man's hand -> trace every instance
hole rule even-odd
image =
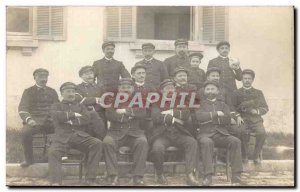
[[[229,60],[230,64],[230,68],[234,70],[238,70],[240,67],[240,61],[239,60],[234,58],[230,58]]]
[[[126,113],[126,109],[118,109],[117,108],[116,113],[121,114],[125,114]]]
[[[28,126],[29,124],[32,128],[33,127],[37,125],[36,121],[35,121],[32,119],[31,118],[28,122]]]
[[[231,120],[231,124],[237,124],[237,123],[232,117]]]
[[[75,117],[80,117],[83,116],[79,113],[76,113],[75,111]]]
[[[224,116],[224,113],[221,111],[217,111],[217,115],[220,116]]]
[[[171,110],[163,111],[162,110],[161,114],[166,115],[167,114],[172,115],[173,113],[173,109],[169,109]]]
[[[242,117],[238,116],[237,119],[237,123],[239,127],[242,123],[244,123],[244,119],[243,121]]]
[[[174,117],[174,122],[176,122],[182,125],[184,125],[184,122],[182,120],[175,118]]]
[[[251,114],[256,115],[258,114],[258,111],[255,109],[251,109],[250,112]]]

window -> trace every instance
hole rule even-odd
[[[116,41],[132,41],[141,39],[164,40],[173,40],[179,38],[185,38],[194,41],[198,41],[204,43],[215,43],[219,41],[227,39],[227,11],[225,7],[194,7],[170,6],[144,7],[106,7],[106,28],[105,39]]]
[[[6,22],[7,31],[8,33],[16,35],[32,35],[32,9],[28,7],[8,7],[7,10],[7,24]]]

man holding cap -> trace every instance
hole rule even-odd
[[[69,82],[67,82],[61,85],[60,90],[63,100],[60,102],[52,105],[51,112],[51,116],[54,122],[55,132],[53,136],[51,145],[49,149],[48,156],[49,174],[50,184],[56,186],[62,184],[62,173],[61,160],[63,156],[69,148],[73,148],[87,154],[86,183],[88,185],[97,185],[96,180],[97,175],[102,153],[102,142],[98,139],[89,135],[87,132],[88,125],[90,124],[90,117],[88,112],[85,106],[76,102],[75,98],[75,94],[76,84]]]
[[[93,63],[94,73],[97,79],[97,83],[99,87],[103,87],[106,91],[111,91],[115,92],[117,90],[118,82],[118,81],[120,77],[125,78],[130,78],[130,74],[129,73],[122,62],[115,60],[113,57],[115,50],[115,44],[112,42],[104,42],[102,45],[102,52],[103,50],[105,56],[101,59],[96,61]]]
[[[179,67],[179,66],[187,68],[189,67],[190,59],[189,61],[188,50],[188,41],[184,39],[177,39],[174,44],[175,46],[175,50],[176,54],[175,55],[165,59],[164,63],[167,69],[169,76],[172,77],[174,73],[175,68]]]
[[[58,102],[58,96],[55,90],[47,86],[46,85],[48,80],[49,72],[45,69],[40,68],[33,71],[33,76],[36,83],[35,85],[31,87],[24,90],[18,109],[19,114],[23,122],[23,127],[21,133],[22,145],[24,152],[25,161],[20,164],[21,167],[27,167],[34,163],[33,151],[32,148],[32,137],[34,134],[43,133],[48,134],[54,132],[52,120],[50,117],[50,109],[52,104]]]
[[[216,48],[219,54],[219,56],[209,61],[209,63],[207,69],[211,68],[212,67],[216,67],[220,69],[221,73],[220,79],[220,83],[225,84],[223,85],[227,86],[230,91],[233,91],[237,89],[236,81],[235,80],[241,81],[242,76],[241,75],[242,70],[241,70],[240,66],[240,62],[238,60],[234,59],[228,57],[230,50],[230,46],[229,42],[225,41],[222,41],[217,44]]]
[[[165,66],[164,65],[161,61],[154,58],[153,55],[155,52],[155,46],[151,43],[145,43],[143,44],[142,45],[142,52],[144,56],[144,59],[136,63],[135,65],[144,65],[146,70],[146,75],[145,84],[146,88],[158,88],[160,83],[165,79],[168,78],[168,73]]]
[[[205,99],[200,100],[200,108],[196,110],[196,117],[198,121],[197,138],[200,146],[201,156],[204,168],[204,174],[203,185],[207,186],[211,185],[212,181],[213,167],[213,163],[214,147],[227,148],[229,151],[230,157],[230,161],[232,173],[232,177],[231,182],[234,184],[241,184],[242,161],[241,152],[241,141],[237,138],[229,134],[226,127],[230,126],[230,109],[224,102],[217,100],[217,96],[219,91],[219,83],[215,81],[206,81],[204,84],[204,89]]]

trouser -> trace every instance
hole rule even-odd
[[[263,146],[265,142],[266,136],[266,132],[264,127],[263,122],[251,123],[247,123],[249,122],[245,123],[246,127],[246,129],[250,132],[254,132],[256,135],[256,141],[254,150],[253,154],[253,158],[254,160],[258,158],[260,153],[261,153]],[[249,141],[249,138],[248,139]]]
[[[202,136],[198,137],[198,141],[200,145],[200,148],[201,156],[204,168],[204,175],[214,174],[213,173],[213,163],[214,147],[225,148],[230,151],[229,152],[230,162],[231,166],[231,170],[233,174],[237,174],[242,172],[242,167],[241,146],[241,141],[237,138],[231,135],[224,135],[220,133],[217,133],[210,137]]]
[[[95,179],[97,175],[99,166],[99,162],[101,158],[102,152],[102,142],[98,139],[91,136],[84,137],[79,135],[75,133],[66,144],[54,141],[51,145],[48,153],[48,157],[49,175],[50,183],[62,183],[62,174],[61,159],[66,152],[71,148],[75,149],[87,154],[86,171],[86,178],[87,180],[91,179]]]
[[[248,159],[248,154],[247,156],[248,150],[248,133],[246,129],[246,125],[245,124],[241,124],[239,127],[237,124],[234,124],[229,126],[228,131],[230,134],[236,137],[241,140],[241,145],[242,159]]]
[[[108,176],[117,176],[118,174],[118,161],[117,156],[119,148],[119,147],[126,146],[130,147],[133,154],[133,164],[131,172],[133,176],[138,176],[143,177],[145,172],[147,155],[148,151],[148,144],[147,140],[145,136],[137,137],[127,135],[122,138],[123,139],[117,140],[114,139],[110,136],[108,135],[103,139],[104,147],[105,160]]]
[[[156,139],[154,140],[150,154],[150,155],[155,167],[157,175],[159,175],[163,174],[163,166],[166,148],[170,146],[175,146],[179,148],[184,150],[185,155],[186,173],[188,174],[194,171],[196,167],[197,157],[197,142],[193,137],[182,134],[178,132],[174,134],[167,134],[165,133]]]
[[[52,123],[47,123],[43,125],[39,125],[32,127],[25,123],[21,131],[21,141],[23,149],[25,161],[29,163],[34,163],[33,150],[33,139],[32,137],[33,135],[41,133],[50,134],[54,132],[54,128]]]
[[[93,136],[101,140],[104,138],[107,132],[107,127],[104,121],[100,115],[95,111],[89,111],[89,116],[90,114],[91,121],[89,129],[89,133]]]

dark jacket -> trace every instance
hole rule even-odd
[[[63,99],[63,101],[53,104],[51,110],[51,115],[55,129],[55,132],[52,138],[53,141],[55,141],[63,143],[67,143],[73,134],[77,134],[83,137],[87,137],[90,136],[87,132],[88,126],[90,122],[90,118],[89,113],[84,105],[82,105],[75,101],[73,102],[64,101]],[[82,115],[81,117],[75,117],[75,113],[78,113]]]
[[[98,60],[93,63],[94,72],[97,79],[97,83],[99,87],[104,87],[105,89],[114,90],[117,88],[118,82],[120,77],[125,78],[129,78],[131,77],[129,73],[125,67],[122,62],[115,60],[116,59],[108,60],[104,58]]]
[[[165,66],[161,61],[154,58],[149,61],[148,62],[144,59],[136,63],[135,65],[139,65],[141,64],[145,66],[146,68],[146,75],[145,84],[146,88],[158,88],[160,84],[163,80],[167,79],[169,75]]]
[[[242,71],[240,67],[238,70],[232,70],[230,67],[229,62],[229,58],[223,58],[219,56],[209,61],[209,63],[207,69],[214,67],[216,67],[220,69],[221,71],[220,78],[220,82],[221,82],[228,86],[228,88],[232,91],[236,90],[237,88],[236,82],[235,80],[241,81],[242,77]]]
[[[197,129],[198,135],[197,137],[210,137],[217,133],[220,133],[224,135],[229,135],[227,128],[230,124],[230,112],[229,108],[224,102],[217,100],[213,102],[206,99],[200,102],[200,108],[196,110],[196,117],[198,121],[198,124],[199,128]],[[222,111],[224,114],[224,116],[218,116],[217,111]]]
[[[54,103],[59,102],[58,97],[58,96],[55,90],[49,87],[45,87],[44,89],[38,87],[38,86],[35,85],[31,87],[24,90],[18,109],[19,114],[24,124],[28,122],[29,118],[35,120],[38,124],[43,125],[47,119],[48,121],[50,117],[50,113],[51,105]]]
[[[173,77],[174,70],[179,67],[183,67],[187,69],[190,67],[190,60],[188,56],[182,58],[177,55],[175,55],[165,59],[164,61],[164,65],[165,65],[168,72],[168,75],[171,77]]]
[[[235,96],[233,100],[233,104],[234,104],[237,110],[241,115],[244,120],[248,123],[252,123],[263,122],[263,118],[261,116],[267,113],[269,109],[262,91],[254,88],[247,90],[242,87],[242,88],[239,89],[235,91]],[[258,110],[259,114],[258,115],[254,114],[256,115],[250,113],[251,109],[255,109]]]
[[[191,84],[195,85],[197,88],[198,89],[202,88],[203,86],[203,84],[206,80],[206,75],[204,70],[199,68],[194,68],[190,67],[188,70],[189,74],[188,75],[188,83]]]

